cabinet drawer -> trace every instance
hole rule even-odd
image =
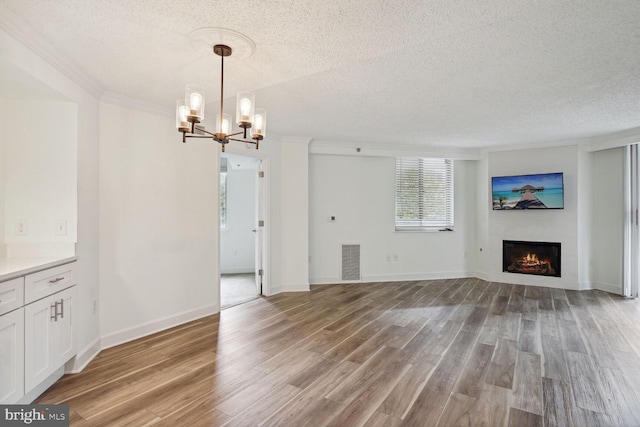
[[[77,263],[73,262],[71,263],[55,267],[25,276],[25,305],[76,284],[77,283],[75,267]]]
[[[24,278],[20,277],[15,279],[0,283],[0,315],[7,313],[20,307],[24,304]]]

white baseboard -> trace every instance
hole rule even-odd
[[[623,293],[621,284],[614,284],[598,282],[593,283],[593,289],[596,289],[612,293],[618,295],[622,295]]]
[[[212,305],[207,306],[159,319],[140,325],[129,328],[103,336],[101,340],[101,348],[105,349],[137,339],[155,333],[219,312],[219,307]]]
[[[594,284],[593,282],[588,281],[586,282],[579,282],[578,285],[578,290],[588,290],[595,289]]]
[[[274,295],[285,292],[306,292],[310,291],[310,286],[308,282],[304,284],[287,284],[277,287],[272,287],[270,290],[270,295]]]
[[[69,373],[74,374],[82,372],[87,365],[100,353],[101,349],[101,338],[96,338],[95,340],[78,353],[74,359],[67,364],[71,366],[66,366],[65,373]]]
[[[18,400],[17,404],[29,404],[31,403],[49,388],[64,375],[64,366],[62,366],[44,380],[28,393]]]
[[[364,275],[360,281],[344,281],[337,277],[328,277],[314,278],[310,279],[310,283],[314,285],[325,284],[365,283],[376,282],[410,281],[427,280],[454,279],[459,278],[476,277],[475,272],[459,271],[453,272],[436,272],[414,273],[405,273],[385,275]]]
[[[437,280],[444,279],[452,279],[474,277],[473,272],[461,271],[456,271],[454,272],[436,272],[414,273],[407,273],[387,275],[377,275],[363,276],[362,281],[365,282],[380,282],[403,281]]]

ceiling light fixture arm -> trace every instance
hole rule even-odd
[[[239,92],[236,113],[236,123],[242,130],[234,133],[230,133],[232,126],[230,114],[224,114],[224,57],[232,55],[232,50],[229,46],[218,44],[213,47],[213,52],[221,58],[220,101],[220,112],[216,119],[216,132],[208,132],[202,125],[198,125],[204,118],[204,88],[196,85],[187,85],[185,100],[178,100],[176,112],[176,126],[183,135],[182,140],[184,144],[187,138],[205,138],[212,139],[220,143],[223,153],[225,150],[225,145],[232,141],[254,144],[258,150],[260,140],[264,139],[266,126],[266,111],[254,107],[254,94],[246,92]],[[252,129],[250,140],[248,137],[248,129]],[[242,139],[232,137],[242,135]]]

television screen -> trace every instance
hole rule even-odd
[[[545,174],[524,175],[514,176],[492,177],[492,202],[493,210],[550,209],[564,209],[563,173],[547,173]]]

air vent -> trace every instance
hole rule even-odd
[[[350,245],[342,245],[342,280],[360,280],[360,244],[352,244]]]

